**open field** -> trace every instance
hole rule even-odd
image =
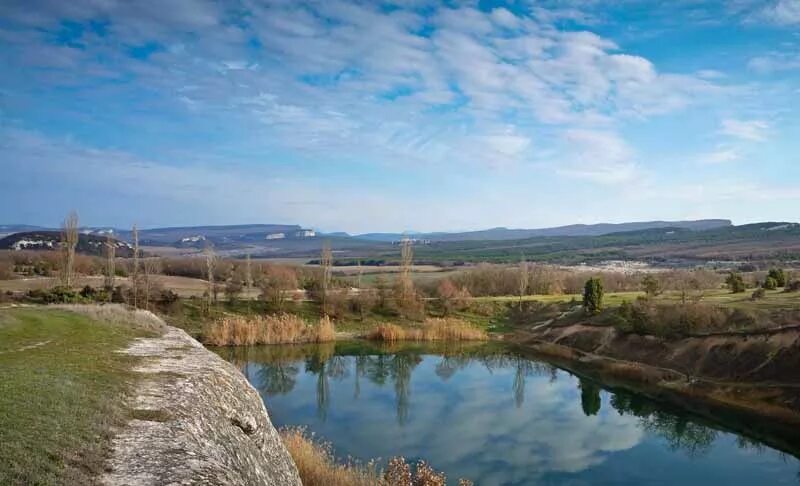
[[[208,287],[205,280],[187,277],[159,275],[153,277],[156,286],[161,286],[166,290],[171,290],[182,297],[202,296]],[[0,280],[0,292],[10,291],[15,292],[25,292],[36,289],[50,289],[58,284],[56,277],[31,277],[6,280]],[[75,289],[79,289],[87,285],[96,288],[102,288],[105,278],[101,276],[81,276],[76,279]],[[115,285],[129,286],[129,278],[119,277],[115,281]],[[242,297],[256,298],[260,291],[254,288],[248,296],[243,293]]]
[[[746,292],[735,294],[726,289],[707,289],[697,294],[698,300],[703,303],[747,309],[774,309],[800,307],[800,292],[785,292],[781,289],[766,291],[764,299],[752,300],[751,295],[755,289],[750,289]],[[582,294],[563,294],[561,295],[528,295],[523,297],[522,301],[537,301],[543,303],[563,303],[574,301],[577,305],[582,302]],[[630,292],[610,292],[604,294],[604,303],[606,307],[615,307],[626,301],[631,302],[646,294],[640,291],[632,291]],[[666,291],[654,298],[656,303],[681,303],[680,291]],[[487,302],[516,302],[520,300],[519,296],[501,296],[499,297],[477,297],[472,300]]]
[[[25,309],[0,309],[0,484],[90,484],[94,475],[102,472],[109,445],[111,428],[125,422],[132,412],[123,408],[121,399],[135,377],[131,371],[132,359],[114,351],[124,348],[134,337],[145,335],[146,331],[124,326],[97,322],[85,316],[63,310],[29,308]]]

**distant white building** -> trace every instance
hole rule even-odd
[[[306,238],[315,237],[316,235],[315,231],[310,229],[302,229],[300,230],[295,232],[294,236],[297,238]]]
[[[270,233],[272,234],[267,234],[265,238],[267,240],[271,240],[282,239],[286,238],[286,234],[284,233]]]
[[[195,236],[191,236],[182,238],[181,241],[183,243],[195,243],[206,240],[205,236],[201,235],[197,235]]]

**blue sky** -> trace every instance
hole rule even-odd
[[[144,226],[268,222],[295,223],[330,231],[462,230],[497,226],[538,227],[577,223],[724,217],[735,221],[798,220],[800,197],[800,0],[669,1],[622,0],[614,2],[587,0],[493,2],[406,0],[358,2],[337,1],[87,0],[5,0],[0,11],[0,222],[56,225],[71,207],[90,225]]]

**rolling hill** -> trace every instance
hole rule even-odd
[[[60,248],[61,236],[60,231],[40,230],[14,233],[0,239],[0,250],[56,250]],[[77,253],[92,255],[105,255],[106,236],[81,233],[76,249]],[[130,257],[134,254],[128,242],[114,240],[116,245],[116,256],[125,258]]]
[[[661,228],[679,228],[697,231],[732,226],[732,221],[724,219],[710,219],[691,221],[659,221],[623,223],[577,224],[550,228],[530,229],[512,229],[501,227],[484,230],[455,233],[440,232],[426,233],[412,233],[408,235],[414,238],[435,241],[455,241],[516,240],[534,237],[557,236],[596,236],[614,233]],[[368,233],[354,236],[358,238],[374,241],[390,242],[402,239],[404,235],[400,233]]]

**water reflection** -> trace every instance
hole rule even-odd
[[[312,430],[333,441],[339,454],[365,458],[393,456],[424,457],[453,477],[468,477],[480,484],[521,484],[589,481],[593,483],[648,482],[657,469],[668,483],[685,483],[725,481],[736,484],[796,481],[797,461],[757,442],[722,430],[695,417],[665,407],[642,396],[624,392],[608,393],[594,381],[574,376],[547,363],[527,359],[494,344],[381,347],[372,345],[332,343],[324,345],[223,349],[217,351],[240,368],[262,394],[276,424],[309,425]]]

